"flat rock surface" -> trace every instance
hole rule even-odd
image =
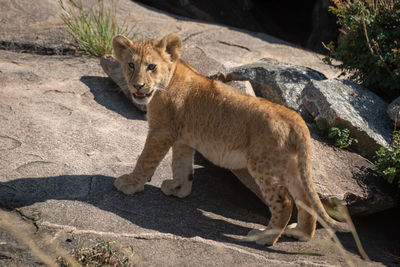
[[[58,1],[48,0],[42,0],[33,2],[26,0],[20,0],[14,1],[0,0],[0,22],[2,26],[0,29],[0,48],[23,51],[34,51],[43,54],[74,54],[76,49],[76,43],[66,30],[60,17],[60,9],[58,5]]]
[[[72,233],[76,237],[102,236],[124,243],[131,242],[135,247],[135,252],[143,264],[152,266],[161,264],[171,266],[184,265],[190,262],[195,266],[267,265],[272,266],[322,266],[341,265],[346,264],[340,252],[333,248],[324,229],[317,230],[316,236],[311,242],[301,243],[284,237],[274,247],[268,248],[235,240],[253,228],[260,228],[267,223],[269,216],[267,208],[228,171],[211,166],[196,165],[193,192],[188,198],[180,199],[164,196],[159,189],[161,182],[171,176],[171,155],[167,155],[157,170],[151,182],[145,186],[145,191],[133,196],[126,196],[114,189],[112,183],[115,177],[130,171],[143,146],[147,130],[145,118],[121,93],[115,92],[116,86],[103,72],[97,59],[62,56],[41,56],[0,51],[0,126],[1,155],[0,162],[0,207],[17,210],[17,215],[34,228],[23,228],[39,242],[43,236],[50,235],[61,245],[65,244],[66,236]],[[6,265],[17,262],[22,257],[30,266],[36,258],[26,256],[24,244],[14,238],[1,226],[0,232],[3,239],[0,262]],[[360,264],[364,264],[357,255],[355,246],[349,235],[340,234],[350,259]],[[391,257],[383,256],[382,249],[387,250],[393,245],[389,240],[386,247],[370,251],[377,261],[391,262]]]

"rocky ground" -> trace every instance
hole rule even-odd
[[[260,228],[268,222],[269,214],[263,203],[228,171],[213,166],[197,157],[193,192],[188,198],[180,199],[164,196],[159,188],[163,180],[171,177],[171,155],[167,154],[143,193],[127,197],[111,186],[115,178],[130,171],[143,146],[147,131],[145,116],[131,104],[102,70],[97,58],[71,56],[77,49],[60,21],[57,1],[43,0],[33,3],[26,0],[0,0],[0,20],[2,24],[0,32],[0,101],[0,205],[2,212],[0,218],[0,266],[41,266],[46,262],[38,251],[43,251],[49,255],[59,255],[62,248],[68,251],[95,237],[114,240],[123,246],[132,245],[134,251],[133,264],[142,266],[343,266],[348,260],[361,267],[369,264],[361,258],[350,234],[338,234],[345,249],[345,255],[332,243],[326,230],[319,228],[313,241],[302,243],[283,237],[274,247],[264,247],[236,240],[254,228]],[[337,76],[337,71],[320,62],[320,56],[300,49],[272,37],[173,17],[127,0],[121,0],[118,15],[134,22],[141,37],[161,38],[165,33],[176,32],[184,39],[185,47],[197,47],[226,66],[232,67],[266,57],[315,69],[329,77]],[[400,210],[392,210],[365,218],[355,218],[355,224],[367,253],[373,261],[372,266],[394,266],[399,263],[400,234],[394,214]]]

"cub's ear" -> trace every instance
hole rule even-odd
[[[132,43],[132,41],[122,35],[116,35],[113,39],[112,43],[114,51],[114,54],[118,61],[120,61],[122,60],[124,51],[129,48]]]
[[[159,42],[156,46],[170,55],[171,61],[175,61],[179,59],[181,55],[182,45],[182,41],[180,37],[176,34],[175,33],[171,33],[166,36],[161,40]]]

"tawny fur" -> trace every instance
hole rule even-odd
[[[185,197],[191,193],[193,174],[193,156],[195,149],[216,165],[233,170],[238,169],[245,170],[253,177],[269,206],[272,216],[266,229],[249,232],[249,239],[258,243],[271,245],[275,243],[283,232],[302,240],[307,240],[313,236],[316,228],[316,218],[298,206],[298,226],[285,229],[290,218],[294,201],[299,201],[312,208],[335,230],[344,231],[350,230],[346,224],[335,221],[328,216],[314,188],[311,172],[311,144],[309,131],[303,119],[295,112],[282,106],[261,98],[250,97],[220,82],[209,79],[199,74],[194,68],[180,60],[182,41],[176,34],[169,34],[160,41],[148,40],[133,42],[122,36],[115,36],[113,43],[116,57],[120,63],[129,87],[133,95],[138,94],[137,84],[143,85],[139,92],[150,96],[136,99],[139,104],[147,104],[149,129],[144,149],[139,158],[132,174],[121,176],[115,182],[116,188],[128,195],[143,190],[145,184],[152,175],[160,162],[172,146],[173,152],[173,179],[164,181],[161,188],[166,195]],[[150,64],[157,65],[155,70],[148,69]]]

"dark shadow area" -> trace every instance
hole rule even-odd
[[[389,208],[398,206],[398,202],[400,199],[400,194],[399,190],[385,180],[378,176],[378,175],[374,170],[369,168],[362,167],[355,173],[353,173],[353,176],[358,185],[363,188],[365,192],[372,196],[381,196],[379,197],[372,197],[364,200],[360,200],[350,193],[345,195],[344,200],[348,203],[352,203],[349,209],[352,213],[357,215],[362,216],[378,212]],[[365,210],[365,207],[371,207],[367,210]]]
[[[331,41],[336,41],[339,31],[335,16],[329,12],[327,3],[320,1],[311,1],[303,2],[290,0],[282,2],[270,1],[230,1],[220,0],[212,2],[208,1],[187,1],[181,2],[177,1],[153,0],[143,0],[134,2],[153,11],[166,14],[177,19],[185,21],[192,21],[211,24],[222,25],[231,29],[247,33],[255,37],[260,38],[271,43],[285,43],[285,44],[312,50],[318,53],[325,53],[328,51],[323,47],[322,42],[327,43]],[[264,33],[269,35],[273,38],[266,38],[256,33]]]
[[[88,86],[90,90],[93,95],[96,102],[110,110],[114,111],[128,119],[135,120],[146,120],[145,114],[137,109],[124,95],[116,84],[109,78],[97,76],[82,76],[80,80],[86,85]]]
[[[392,209],[378,213],[365,217],[361,217],[354,219],[354,223],[360,238],[361,243],[370,259],[374,261],[381,262],[387,266],[400,266],[400,229],[398,226],[400,223],[400,206]],[[352,236],[348,234],[338,234],[338,236],[345,249],[351,252],[358,254],[358,251],[354,240]]]
[[[284,44],[290,46],[299,48],[300,46],[285,41],[273,36],[268,35],[268,36],[257,34],[259,33],[227,25],[222,25],[225,27],[231,30],[233,30],[248,34],[254,37],[268,42],[272,44]],[[194,22],[206,24],[217,25],[221,25],[223,24],[210,22],[198,19],[194,19],[178,15],[162,10],[158,9],[142,3],[134,1],[135,3],[136,4],[141,6],[145,8],[159,13],[164,14],[178,20],[190,22]],[[197,33],[193,33],[195,34],[191,34],[188,36],[180,36],[182,39],[183,43],[190,38],[195,36],[199,34]],[[145,40],[146,36],[140,36]]]
[[[257,199],[248,194],[240,198],[227,198],[226,194],[231,196],[237,193],[241,185],[236,183],[226,184],[222,181],[211,181],[212,177],[205,175],[206,171],[198,168],[195,174],[197,182],[190,196],[184,199],[165,196],[160,189],[147,183],[144,191],[130,196],[125,195],[115,189],[113,185],[115,178],[101,175],[71,175],[37,178],[24,178],[8,182],[0,182],[0,204],[1,208],[13,209],[34,204],[38,202],[44,202],[51,199],[58,200],[76,200],[88,203],[102,209],[116,214],[143,228],[152,229],[165,233],[186,237],[200,236],[221,241],[226,241],[230,239],[220,234],[244,235],[251,229],[226,222],[221,219],[214,219],[207,216],[207,212],[211,212],[227,218],[231,218],[236,220],[251,221],[262,224],[266,223],[266,210]],[[205,191],[205,187],[211,186],[222,185],[226,187],[225,194],[213,189]],[[231,207],[237,206],[236,211]],[[249,209],[249,205],[254,207]]]

